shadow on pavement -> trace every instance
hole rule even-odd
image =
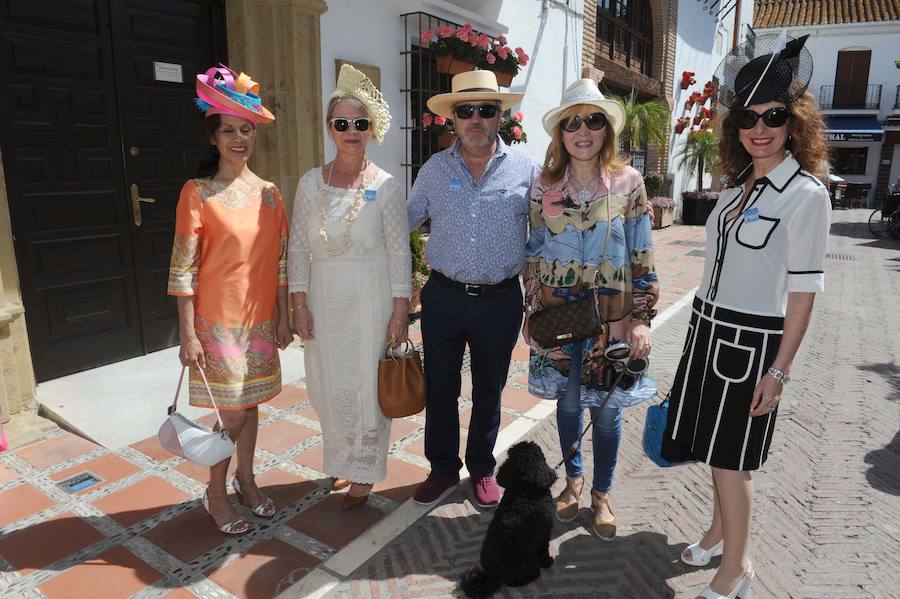
[[[887,381],[892,390],[886,395],[888,399],[894,401],[900,401],[900,366],[892,362],[885,362],[883,363],[867,363],[858,365],[857,368],[862,371],[871,372],[879,375]]]
[[[865,457],[864,461],[871,466],[866,472],[866,477],[872,488],[896,496],[900,495],[900,432],[897,432],[890,443],[883,448],[871,451]]]
[[[894,239],[890,237],[880,238],[876,238],[869,229],[867,222],[836,222],[831,225],[830,231],[832,235],[864,240],[867,242],[855,244],[865,247],[890,248],[900,249],[900,240]]]
[[[558,576],[560,584],[572,579],[594,579],[598,584],[595,597],[611,597],[632,596],[646,598],[674,598],[677,594],[666,582],[687,572],[696,572],[705,569],[711,570],[710,579],[719,563],[719,558],[715,558],[704,569],[688,566],[680,561],[680,554],[687,546],[686,542],[670,546],[667,536],[656,532],[643,531],[628,535],[619,535],[613,542],[607,543],[590,534],[582,534],[563,541],[559,546],[559,553],[546,581],[553,589],[558,585],[553,580]],[[602,572],[607,572],[612,583],[607,592],[603,591]],[[557,525],[556,534],[562,525]]]

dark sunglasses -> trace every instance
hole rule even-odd
[[[482,119],[490,119],[495,117],[499,109],[499,107],[495,104],[482,104],[478,105],[468,104],[463,104],[454,107],[454,114],[459,119],[466,120],[472,118],[476,110]]]
[[[783,126],[789,118],[790,114],[786,107],[776,107],[766,110],[762,115],[748,109],[744,109],[738,116],[738,126],[742,129],[753,129],[761,117],[764,124],[770,128],[777,128]]]
[[[605,114],[601,112],[596,112],[590,114],[585,117],[578,115],[574,117],[563,119],[561,122],[562,129],[571,133],[578,131],[583,122],[589,130],[596,131],[604,128],[607,123],[607,118]]]
[[[348,131],[351,121],[356,131],[363,132],[368,130],[370,125],[370,119],[366,118],[347,119],[338,117],[330,120],[329,122],[335,131],[343,132]]]

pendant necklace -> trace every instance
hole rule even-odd
[[[363,175],[360,184],[355,190],[354,201],[351,207],[344,215],[342,219],[328,219],[326,213],[326,207],[330,199],[327,189],[323,188],[320,195],[319,208],[321,223],[320,238],[325,248],[326,254],[330,256],[336,256],[344,254],[348,249],[351,239],[350,230],[360,211],[365,191],[371,181],[364,175],[371,163],[366,159],[362,168],[357,176]],[[329,220],[333,222],[343,220],[346,225],[343,237],[339,244],[331,244],[326,229],[326,224]],[[330,182],[334,167],[333,163],[326,182],[326,187],[330,187]]]
[[[582,185],[573,174],[569,177],[575,184],[581,188],[577,193],[576,197],[577,197],[579,204],[584,205],[590,201],[594,194],[594,189],[600,176],[599,174],[592,179],[591,183],[587,186]]]

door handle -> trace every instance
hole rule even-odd
[[[135,226],[141,226],[142,222],[141,202],[150,203],[154,203],[157,201],[153,198],[139,196],[139,190],[137,184],[132,183],[130,188],[133,210],[133,218]]]

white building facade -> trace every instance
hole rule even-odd
[[[429,66],[418,63],[421,31],[445,24],[456,26],[471,24],[475,30],[495,38],[504,34],[510,47],[522,47],[530,59],[513,80],[508,91],[525,93],[524,100],[512,111],[522,111],[528,142],[515,146],[542,161],[549,140],[540,123],[543,113],[557,105],[566,86],[579,77],[584,4],[582,0],[563,2],[540,0],[447,1],[443,0],[337,0],[328,2],[328,10],[321,17],[321,46],[322,102],[324,108],[336,83],[336,61],[344,60],[376,67],[380,70],[380,87],[392,110],[392,126],[382,146],[370,145],[369,157],[377,164],[399,178],[406,176],[407,188],[411,185],[416,166],[436,148],[429,132],[421,131],[423,103],[432,92],[449,91],[449,77],[426,72]],[[335,153],[322,124],[325,140],[325,159],[330,160]],[[420,152],[418,138],[421,132],[424,142]]]
[[[814,59],[814,68],[809,90],[816,98],[827,120],[832,172],[848,181],[847,197],[862,206],[874,206],[900,174],[900,53],[900,2],[893,1],[886,3],[871,3],[871,10],[848,15],[837,12],[808,13],[804,11],[774,12],[770,6],[758,12],[757,32],[786,30],[791,37],[810,36],[806,44]]]

